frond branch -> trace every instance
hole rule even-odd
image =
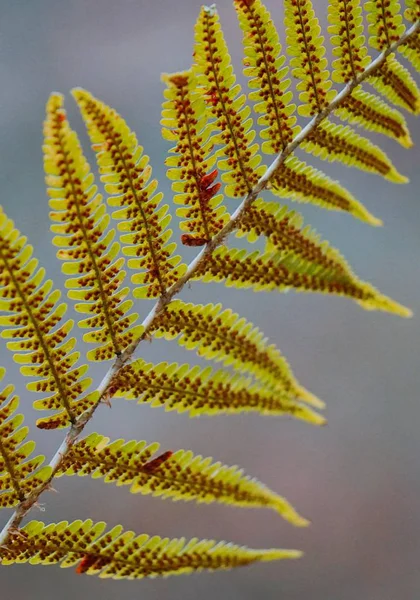
[[[161,538],[157,536],[150,537],[146,534],[138,535],[131,531],[124,531],[120,525],[106,532],[104,523],[97,523],[87,520],[44,525],[41,521],[32,521],[22,529],[14,532],[7,544],[0,547],[0,558],[3,564],[9,565],[15,563],[30,562],[34,564],[59,564],[63,568],[75,567],[78,574],[98,575],[102,578],[127,579],[137,579],[206,570],[227,569],[248,565],[254,562],[298,558],[302,555],[300,551],[278,549],[256,550],[237,545],[194,538],[188,542],[183,538],[175,539]]]
[[[308,525],[308,521],[300,515],[287,500],[270,489],[262,483],[246,474],[238,466],[227,466],[210,458],[194,454],[188,450],[167,451],[158,455],[160,444],[132,440],[127,442],[121,439],[113,441],[98,434],[94,433],[75,444],[57,476],[90,476],[96,479],[101,478],[107,483],[128,487],[133,494],[151,494],[158,497],[209,504],[213,502],[251,508],[270,508],[294,525],[300,527]]]
[[[173,299],[196,274],[202,269],[205,262],[233,231],[237,229],[249,208],[263,190],[267,188],[280,167],[285,161],[318,127],[334,110],[342,105],[357,86],[373,75],[400,46],[407,43],[418,35],[420,31],[420,21],[417,21],[396,41],[379,54],[366,68],[364,72],[348,83],[326,108],[319,112],[277,156],[254,187],[247,194],[226,224],[198,254],[191,262],[186,271],[158,300],[144,320],[142,325],[143,329],[142,334],[117,358],[104,377],[97,390],[100,399],[74,423],[49,464],[52,470],[50,476],[42,485],[19,504],[0,534],[0,546],[6,544],[12,534],[19,526],[25,516],[37,501],[40,495],[49,488],[51,481],[64,463],[65,458],[94,413],[101,401],[109,397],[109,391],[117,374],[124,365],[133,359],[136,349],[142,341],[148,338],[149,332],[153,330],[157,319]]]
[[[44,332],[40,326],[39,318],[37,318],[31,305],[28,301],[24,286],[16,275],[15,266],[14,262],[10,262],[10,248],[6,243],[0,245],[0,259],[3,264],[3,269],[7,273],[19,299],[28,317],[30,323],[35,333],[38,342],[47,363],[59,397],[72,425],[76,424],[76,418],[73,412],[67,391],[63,385],[62,379],[59,372]]]

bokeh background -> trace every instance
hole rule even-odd
[[[328,402],[328,425],[321,429],[289,420],[251,416],[194,419],[123,401],[99,409],[88,428],[110,436],[161,441],[163,449],[184,447],[242,467],[290,499],[313,524],[309,529],[297,530],[271,512],[177,503],[128,494],[126,490],[79,478],[57,481],[58,494],[44,494],[42,511],[34,509],[30,517],[47,521],[90,517],[150,534],[223,538],[254,547],[284,546],[304,549],[305,557],[299,561],[259,565],[238,571],[135,582],[106,581],[55,568],[23,566],[0,568],[0,594],[3,599],[66,600],[76,598],[175,600],[200,598],[318,600],[389,600],[418,598],[420,584],[419,437],[420,339],[420,237],[420,150],[407,151],[383,137],[380,143],[392,155],[398,168],[412,179],[408,186],[395,186],[375,176],[337,166],[324,166],[386,223],[377,230],[347,216],[305,206],[297,207],[318,230],[344,253],[357,273],[414,310],[415,318],[406,321],[389,315],[365,312],[350,300],[292,293],[264,295],[196,284],[183,292],[182,298],[196,302],[221,301],[258,324],[285,353],[302,383]],[[42,123],[47,95],[54,89],[66,93],[71,122],[80,133],[89,155],[88,142],[69,91],[74,86],[84,86],[122,113],[144,144],[169,203],[171,195],[163,163],[168,145],[160,139],[161,73],[190,67],[194,24],[201,0],[15,0],[0,0],[0,187],[3,207],[35,246],[35,252],[59,287],[64,280],[50,243],[48,209],[42,173]],[[39,450],[50,457],[61,440],[62,432],[37,432],[29,395],[3,343],[0,363],[8,367],[8,380],[16,380],[24,411]],[[239,73],[241,62],[241,37],[231,1],[223,0],[219,7],[232,56]],[[141,346],[141,355],[152,360],[196,361],[172,343],[155,342]],[[283,21],[280,0],[266,0],[281,31]],[[420,125],[409,118],[413,139],[420,145]],[[327,1],[318,0],[319,17],[326,24]],[[105,365],[93,368],[94,379],[100,381]],[[150,308],[147,301],[137,307],[143,317]],[[10,511],[1,511],[0,525],[6,522]],[[185,258],[192,259],[195,249],[184,249]]]

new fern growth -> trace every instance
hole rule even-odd
[[[298,550],[253,550],[222,542],[151,537],[89,521],[49,524],[22,521],[55,479],[78,474],[128,487],[131,492],[178,500],[271,508],[295,526],[309,523],[283,497],[243,471],[183,450],[161,450],[157,442],[110,440],[97,432],[83,438],[83,430],[101,404],[129,400],[194,416],[254,412],[264,415],[286,415],[317,425],[325,424],[324,403],[300,384],[281,352],[256,326],[220,304],[193,305],[175,297],[192,281],[212,282],[259,291],[301,291],[346,296],[365,308],[410,317],[410,311],[357,277],[345,259],[278,198],[312,203],[326,209],[345,212],[373,226],[382,222],[336,181],[294,155],[296,147],[327,161],[338,161],[401,184],[407,179],[396,170],[387,154],[352,126],[388,136],[407,149],[413,144],[401,108],[416,115],[420,110],[420,91],[408,69],[399,60],[403,56],[419,71],[420,59],[420,0],[406,0],[405,13],[397,0],[328,0],[328,32],[334,59],[329,67],[325,42],[311,0],[284,0],[285,30],[279,32],[262,0],[233,0],[243,37],[244,73],[250,91],[247,95],[238,84],[215,5],[201,9],[196,25],[192,68],[163,76],[162,136],[170,145],[166,162],[181,233],[171,230],[171,211],[153,177],[149,159],[126,122],[116,111],[84,89],[72,90],[94,150],[104,196],[66,114],[63,96],[54,92],[48,101],[44,129],[44,163],[53,238],[66,280],[67,297],[81,317],[78,324],[88,345],[85,365],[64,300],[34,256],[32,248],[7,216],[0,211],[0,333],[37,397],[33,406],[43,412],[36,425],[43,429],[67,429],[65,438],[48,465],[43,456],[33,456],[35,444],[27,440],[29,432],[18,409],[19,401],[1,368],[4,389],[0,396],[0,508],[15,508],[0,534],[0,563],[60,564],[82,573],[129,579],[244,566],[253,562],[299,557]],[[157,338],[172,339],[218,367],[145,362],[138,351],[141,342]],[[91,361],[112,362],[96,390],[88,373]],[[187,266],[177,252],[177,241],[188,248],[202,248]],[[263,237],[263,250],[235,248],[233,235],[251,244]],[[224,198],[236,199],[239,205],[230,216]],[[144,317],[144,298],[155,299],[154,308]]]

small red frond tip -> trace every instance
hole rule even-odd
[[[216,179],[218,175],[218,169],[214,169],[213,171],[208,174],[204,175],[200,180],[200,188],[203,190],[207,189],[207,188],[213,184]]]
[[[167,451],[162,454],[148,462],[143,466],[143,470],[148,471],[146,472],[151,473],[155,471],[174,454],[173,453],[172,451]]]
[[[76,568],[76,573],[79,574],[84,574],[96,561],[96,557],[92,555],[87,555],[83,557],[83,558]]]
[[[186,246],[191,247],[196,247],[205,245],[207,242],[206,238],[200,237],[196,237],[192,235],[188,234],[184,234],[182,235],[181,236],[181,243]]]
[[[221,188],[222,183],[217,183],[212,186],[207,188],[207,189],[201,191],[201,199],[205,201],[206,202],[212,198],[218,193]]]

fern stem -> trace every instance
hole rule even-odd
[[[267,188],[279,168],[298,146],[308,138],[318,126],[324,120],[349,97],[354,89],[371,76],[384,64],[388,56],[396,51],[399,46],[404,44],[415,38],[420,31],[420,21],[415,23],[395,42],[389,46],[372,61],[363,72],[347,84],[328,106],[316,115],[306,126],[277,156],[252,190],[250,190],[224,227],[206,245],[190,263],[185,274],[168,289],[158,300],[143,322],[143,334],[136,340],[117,358],[104,377],[97,390],[99,394],[99,400],[93,407],[73,423],[65,438],[49,463],[52,470],[50,478],[28,496],[25,500],[20,503],[0,533],[0,546],[6,544],[11,532],[17,528],[31,508],[36,505],[41,494],[49,489],[52,481],[62,465],[67,454],[93,415],[100,402],[107,399],[107,394],[112,384],[114,378],[125,364],[133,359],[138,346],[143,340],[148,338],[149,333],[153,327],[157,318],[171,301],[197,273],[216,248],[221,245],[229,234],[236,229],[252,204],[263,190]]]

